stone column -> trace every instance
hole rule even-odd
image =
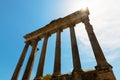
[[[22,78],[22,80],[30,80],[30,76],[32,71],[33,66],[35,57],[36,55],[37,48],[38,40],[34,40],[36,41],[32,41],[32,50],[28,60],[26,68]]]
[[[87,16],[88,17],[84,17],[82,20],[83,24],[84,23],[88,36],[91,43],[92,48],[97,62],[97,67],[101,68],[99,67],[103,66],[110,66],[107,62],[105,58],[102,50],[99,44],[95,35],[93,31],[93,27],[92,26],[89,22],[89,17]]]
[[[82,71],[83,72],[81,68],[80,60],[78,48],[76,39],[74,27],[76,25],[70,25],[70,29],[71,41],[72,51],[73,65],[73,69],[72,76],[73,80],[82,80],[81,75]]]
[[[81,71],[82,70],[81,67],[79,53],[77,43],[75,33],[74,26],[76,25],[70,25],[70,31],[71,41],[72,51],[73,65],[74,69],[72,70],[76,72],[77,71]]]
[[[61,32],[62,31],[58,30],[56,36],[56,43],[55,56],[54,68],[54,72],[53,75],[56,76],[61,74]]]
[[[12,77],[11,80],[18,80],[18,77],[22,66],[27,52],[29,45],[29,44],[30,43],[26,42],[25,46],[21,55],[18,62]]]
[[[47,46],[48,38],[50,36],[46,35],[44,39],[43,47],[42,48],[41,55],[39,61],[38,67],[36,75],[37,76],[33,79],[36,80],[41,80],[42,76],[43,76],[44,66],[46,53]]]

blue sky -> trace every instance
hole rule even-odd
[[[119,0],[113,1],[115,0],[105,0],[107,1],[101,0],[51,0],[0,0],[0,53],[1,54],[0,59],[0,76],[1,74],[0,80],[10,80],[18,60],[20,56],[24,46],[24,41],[25,41],[23,37],[24,35],[42,27],[47,24],[51,21],[58,18],[63,17],[71,13],[81,9],[81,7],[88,6],[90,11],[90,19],[99,42],[102,48],[108,62],[113,66],[113,70],[117,79],[118,80],[120,80],[120,54],[120,36],[120,26],[120,16],[119,18],[120,10],[120,2]],[[96,63],[90,44],[83,24],[78,24],[75,29],[76,29],[77,42],[78,44],[81,61],[83,70],[94,68],[95,67]],[[65,29],[67,30],[63,30],[62,35],[62,73],[68,73],[72,70],[72,66],[71,45],[70,40],[69,29]],[[55,47],[55,39],[56,34],[53,34],[49,39],[47,51],[45,68],[44,75],[48,73],[52,73],[53,71],[53,67]],[[34,68],[32,72],[31,80],[34,78],[36,71],[43,41],[43,39],[39,42],[39,46],[40,50],[37,53],[35,61]],[[30,47],[20,74],[19,80],[21,80],[22,75],[24,71],[25,65],[27,63],[27,59],[30,53],[31,49],[31,47]]]

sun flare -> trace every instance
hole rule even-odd
[[[73,10],[74,9],[77,10],[88,7],[90,8],[93,7],[94,2],[93,1],[83,0],[78,0],[74,1],[69,4]]]

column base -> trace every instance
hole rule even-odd
[[[43,80],[43,77],[35,77],[34,80]]]
[[[54,79],[58,80],[61,75],[61,73],[54,73],[52,76],[51,80],[55,80]]]
[[[60,72],[57,72],[53,73],[53,76],[60,76],[62,74]]]
[[[95,67],[97,72],[98,78],[101,80],[116,80],[115,76],[114,75],[112,70],[112,66],[109,64],[105,64],[107,65],[101,65],[103,66],[99,65]]]
[[[112,67],[110,64],[106,63],[104,64],[95,66],[95,69],[98,71],[105,69],[113,68]]]
[[[74,72],[78,72],[83,73],[83,70],[78,68],[74,69],[73,68],[72,74]]]
[[[72,77],[73,79],[71,80],[82,80],[82,78],[83,70],[81,69],[74,69],[72,73]]]
[[[82,80],[81,72],[72,72],[72,80]]]
[[[75,80],[73,79],[72,78],[71,74],[62,74],[64,75],[55,76],[50,79],[51,80]]]

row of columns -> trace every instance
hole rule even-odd
[[[108,64],[104,56],[102,51],[96,38],[91,25],[90,25],[88,17],[84,19],[82,19],[82,21],[85,25],[86,30],[92,46],[97,63],[98,67],[100,64],[100,66],[104,65],[108,65]],[[76,38],[75,33],[74,26],[76,25],[72,24],[70,25],[69,26],[70,30],[71,42],[72,51],[73,65],[73,72],[77,72],[82,71],[80,59],[79,54]],[[61,73],[61,30],[57,30],[56,38],[56,42],[55,57],[54,68],[53,75],[56,76],[60,75]],[[32,50],[28,60],[26,68],[22,78],[22,80],[30,80],[30,77],[34,62],[35,56],[36,56],[37,46],[39,41],[38,39],[33,41],[32,42]],[[49,35],[46,35],[44,38],[44,40],[42,48],[41,55],[40,57],[38,66],[35,78],[33,79],[36,80],[41,80],[41,79],[43,75],[44,67],[46,52],[47,46]],[[18,78],[19,73],[25,57],[29,46],[29,44],[27,41],[21,56],[19,60],[13,75],[11,80],[17,80]]]

